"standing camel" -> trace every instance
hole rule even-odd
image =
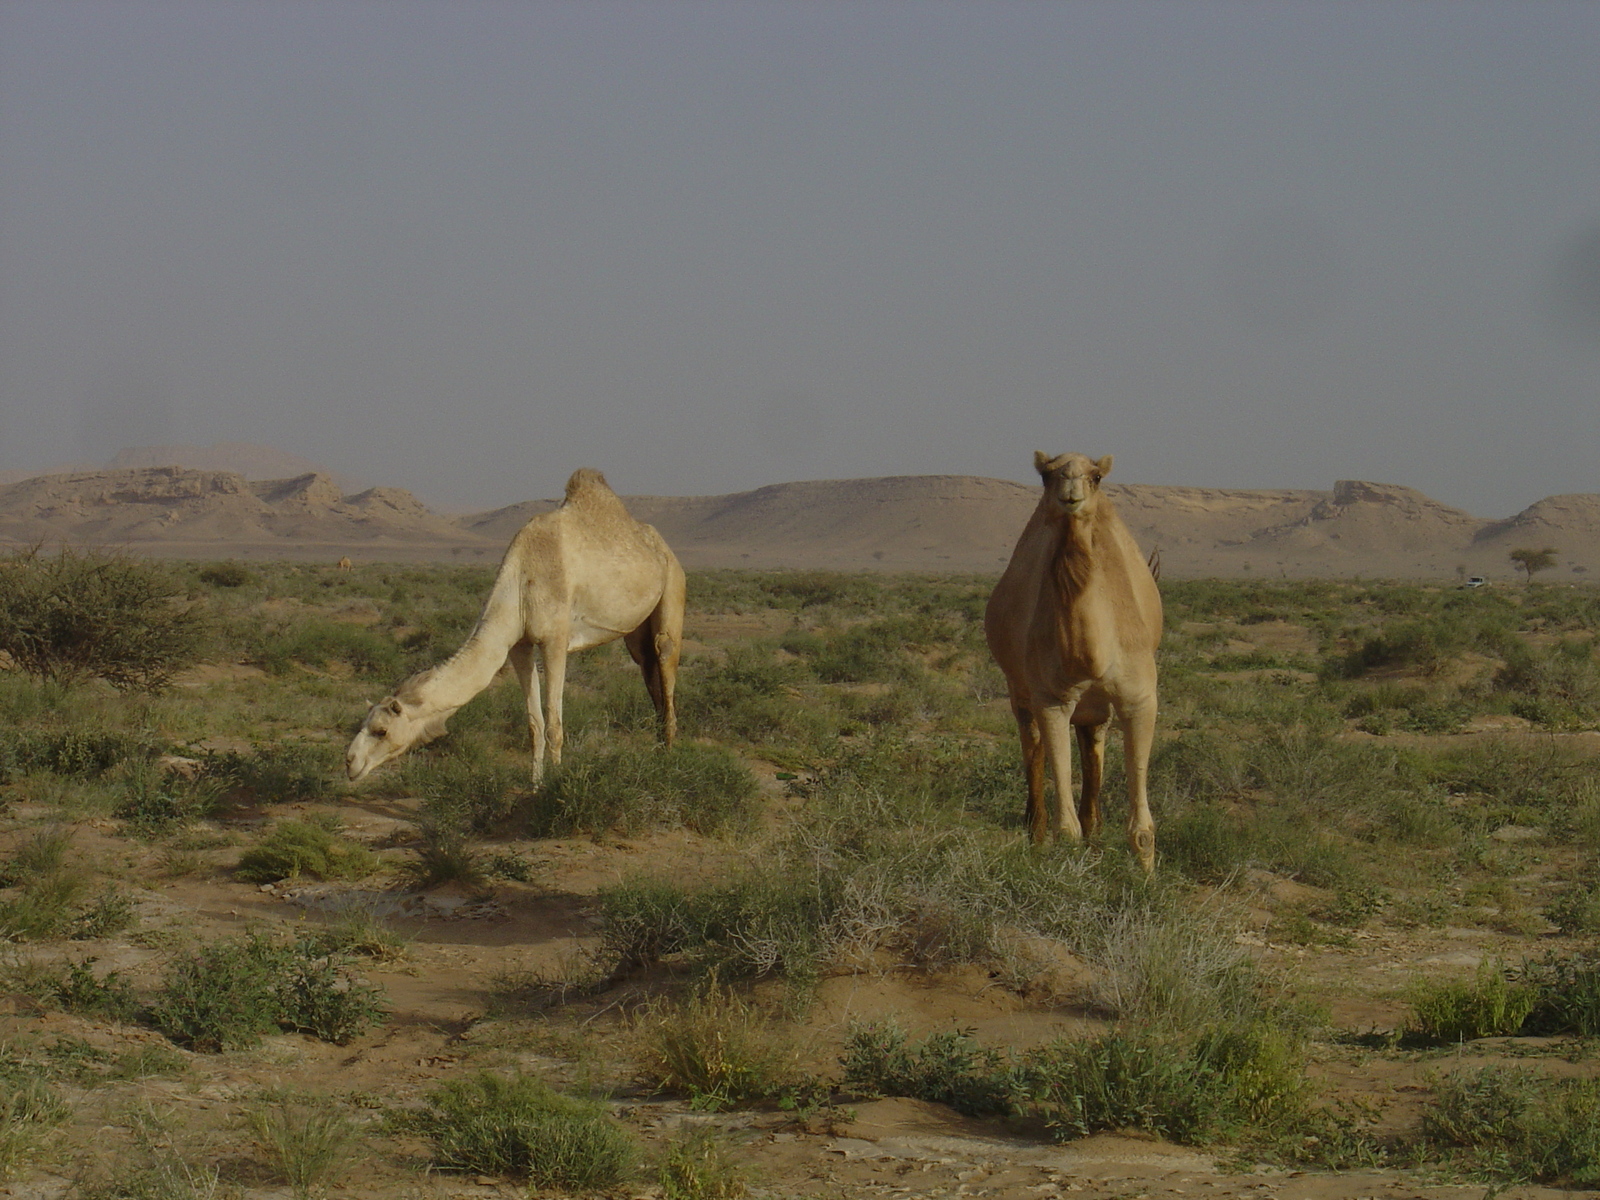
[[[407,678],[392,694],[371,707],[347,750],[347,772],[353,782],[416,745],[443,735],[448,717],[488,686],[509,657],[525,694],[536,782],[543,776],[546,747],[553,765],[560,762],[564,736],[562,704],[567,654],[622,638],[640,668],[659,719],[660,737],[670,747],[676,732],[674,690],[682,639],[686,576],[676,558],[654,527],[634,520],[597,470],[580,469],[569,478],[561,506],[532,518],[512,539],[476,626],[460,649],[446,661]],[[536,650],[544,662],[546,698],[541,706]]]
[[[1157,711],[1156,651],[1162,628],[1162,607],[1152,571],[1100,486],[1112,468],[1112,455],[1094,461],[1080,454],[1035,454],[1035,466],[1043,481],[1043,493],[986,608],[985,631],[990,650],[1007,679],[1010,703],[1018,726],[1027,785],[1027,821],[1031,840],[1040,844],[1051,834],[1076,842],[1099,831],[1106,724],[1114,712],[1123,731],[1130,845],[1147,872],[1154,867],[1154,826],[1147,800],[1147,774]],[[1069,725],[1076,736],[1082,758],[1082,791],[1075,813],[1070,801],[1072,782]],[[1044,775],[1046,755],[1056,784],[1053,802],[1047,813]]]

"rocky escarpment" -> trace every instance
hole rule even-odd
[[[476,540],[401,489],[375,488],[347,498],[329,477],[314,473],[293,478],[252,483],[233,472],[191,470],[176,466],[32,477],[0,489],[0,537],[14,543],[63,542],[138,546],[142,543],[180,543],[217,546],[220,554],[231,544],[284,543],[342,544],[423,542],[453,544]]]
[[[1399,485],[1345,479],[1330,491],[1218,489],[1114,484],[1107,490],[1144,550],[1160,549],[1165,576],[1348,576],[1449,579],[1467,573],[1511,580],[1509,549],[1524,545],[1557,549],[1557,567],[1540,578],[1578,580],[1600,569],[1600,495],[1553,496],[1504,521],[1486,521]],[[251,483],[235,472],[156,467],[137,470],[62,473],[0,487],[0,538],[15,544],[59,542],[120,545],[152,554],[379,559],[458,558],[493,561],[522,523],[559,502],[542,498],[451,521],[439,516],[402,488],[376,487],[348,495],[320,471]],[[1005,562],[1040,493],[1037,485],[969,476],[907,476],[778,484],[729,495],[693,497],[625,496],[632,513],[659,528],[686,566],[995,572]]]

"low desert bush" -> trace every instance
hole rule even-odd
[[[164,769],[153,763],[143,763],[127,767],[120,782],[120,794],[112,814],[126,821],[129,831],[139,838],[155,839],[211,814],[221,799],[224,785],[203,773],[191,778]]]
[[[721,1142],[714,1130],[707,1128],[690,1129],[669,1144],[656,1176],[663,1200],[744,1200],[750,1193],[745,1173],[739,1164],[738,1156]]]
[[[1533,987],[1510,980],[1506,971],[1492,960],[1485,960],[1471,980],[1417,981],[1410,990],[1409,1001],[1412,1011],[1408,1029],[1414,1034],[1433,1041],[1460,1042],[1486,1037],[1515,1035],[1534,1008],[1538,996]]]
[[[398,783],[409,794],[423,796],[426,817],[432,823],[480,833],[490,830],[504,822],[515,810],[528,789],[529,773],[527,765],[516,766],[490,759],[450,753],[419,757],[407,762],[400,773]]]
[[[256,1139],[297,1200],[305,1200],[318,1193],[353,1158],[359,1134],[354,1121],[331,1102],[281,1094],[268,1094],[246,1108],[246,1118]]]
[[[42,1151],[45,1138],[51,1130],[65,1122],[70,1115],[70,1108],[53,1087],[42,1079],[16,1080],[0,1080],[0,1178],[10,1178],[35,1161]]]
[[[142,1009],[132,987],[120,973],[113,970],[98,976],[92,969],[93,957],[68,965],[60,975],[49,973],[41,975],[30,990],[41,999],[70,1012],[117,1021],[130,1022],[138,1018]]]
[[[315,822],[288,820],[275,825],[261,844],[241,856],[236,872],[238,877],[249,882],[268,883],[305,874],[321,879],[359,879],[375,871],[379,863],[371,851]]]
[[[1142,1024],[1126,1025],[1089,1039],[1061,1039],[1016,1057],[981,1045],[966,1031],[945,1031],[912,1043],[895,1024],[859,1025],[851,1028],[842,1060],[847,1085],[870,1093],[905,1096],[945,1103],[968,1115],[1012,1114],[1040,1118],[1063,1140],[1111,1129],[1139,1128],[1182,1142],[1200,1142],[1250,1129],[1256,1137],[1298,1121],[1305,1113],[1309,1095],[1304,1073],[1304,1050],[1294,1035],[1268,1021],[1201,1025],[1198,1030],[1167,1033]]]
[[[236,562],[221,562],[207,565],[199,569],[196,576],[200,582],[216,588],[229,589],[236,589],[255,582],[257,578],[249,569]]]
[[[90,897],[91,876],[71,852],[71,831],[55,826],[38,832],[19,847],[8,862],[0,865],[0,884],[13,890],[11,894],[0,899],[0,939],[33,941],[55,938],[85,939],[109,936],[133,924],[134,912],[128,897],[109,887]]]
[[[403,673],[407,663],[400,647],[382,631],[361,625],[320,619],[304,619],[288,626],[259,634],[251,655],[269,672],[278,676],[290,672],[297,664],[324,670],[341,667],[362,678],[377,681],[395,679]]]
[[[302,940],[312,954],[328,956],[348,955],[367,958],[384,963],[396,962],[406,957],[408,950],[408,939],[390,927],[372,906],[357,906],[345,910],[331,923],[319,930],[302,933]]]
[[[752,1101],[775,1097],[798,1082],[794,1046],[778,1025],[754,1004],[712,978],[680,1002],[659,1001],[645,1008],[634,1018],[633,1033],[644,1080],[656,1089],[687,1094],[694,1108],[716,1112]]]
[[[856,1092],[876,1096],[906,1097],[945,1104],[970,1117],[1014,1113],[1023,1102],[1019,1075],[1003,1052],[980,1045],[970,1030],[940,1031],[914,1043],[896,1021],[851,1024],[841,1059],[844,1086]]]
[[[242,940],[216,943],[177,958],[168,968],[160,990],[150,1009],[151,1022],[174,1039],[196,1050],[227,1050],[249,1048],[274,1027],[305,1032],[322,1040],[343,1044],[386,1016],[381,989],[362,983],[347,972],[337,957],[319,954],[304,942],[288,944],[256,934]]]
[[[616,831],[629,835],[649,829],[684,826],[706,834],[748,829],[757,812],[757,789],[753,775],[731,752],[718,748],[683,742],[667,752],[652,746],[623,746],[614,750],[574,755],[553,771],[526,806],[528,832],[537,837]]]
[[[1520,983],[1534,992],[1535,1000],[1523,1028],[1541,1034],[1574,1034],[1585,1038],[1600,1034],[1600,959],[1593,952],[1566,954],[1552,951],[1540,959],[1524,963],[1520,973]]]
[[[1555,1081],[1540,1077],[1525,1069],[1491,1066],[1449,1074],[1435,1084],[1434,1104],[1424,1115],[1423,1134],[1434,1143],[1461,1148],[1470,1165],[1495,1177],[1546,1183],[1569,1182],[1588,1187],[1600,1182],[1600,1082],[1592,1079]]]
[[[537,1187],[599,1192],[629,1179],[638,1157],[632,1137],[597,1103],[562,1095],[538,1079],[522,1075],[506,1077],[482,1071],[472,1077],[450,1081],[426,1096],[426,1108],[416,1121],[419,1131],[433,1144],[435,1162],[447,1169],[522,1177]]]
[[[102,678],[120,690],[158,691],[198,656],[205,632],[198,610],[184,602],[179,580],[160,566],[114,554],[64,549],[53,557],[36,548],[8,555],[0,575],[0,648],[19,668],[37,679],[65,683],[93,677]]]
[[[44,772],[76,779],[97,779],[121,764],[146,762],[155,758],[164,748],[162,744],[128,732],[89,726],[66,729],[24,729],[13,726],[0,733],[0,783],[8,782],[15,775]]]
[[[321,799],[329,793],[331,776],[342,767],[336,748],[324,745],[290,742],[246,752],[230,751],[208,753],[202,761],[201,774],[226,786],[247,789],[258,804],[268,805]]]

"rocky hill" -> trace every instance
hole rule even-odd
[[[1331,491],[1212,489],[1147,485],[1110,486],[1109,491],[1142,547],[1160,549],[1166,576],[1450,578],[1465,574],[1511,579],[1510,549],[1554,547],[1559,565],[1545,579],[1581,580],[1600,572],[1600,495],[1555,495],[1503,520],[1483,520],[1399,485],[1340,480]],[[269,557],[313,559],[494,561],[528,517],[556,506],[555,499],[535,500],[454,520],[435,514],[405,490],[380,487],[349,493],[322,472],[254,482],[235,472],[163,466],[36,476],[0,488],[0,539],[22,546],[44,541],[123,546],[141,553],[188,557]],[[970,476],[911,476],[778,484],[730,495],[697,497],[627,496],[631,511],[659,528],[687,566],[996,572],[1002,566],[1038,495],[1037,486]]]
[[[0,488],[0,539],[23,545],[58,542],[126,547],[144,553],[190,557],[333,557],[358,552],[367,557],[430,557],[470,549],[489,554],[494,548],[431,511],[402,489],[374,487],[347,497],[329,477],[314,473],[283,480],[252,482],[233,472],[193,470],[171,466],[33,477]]]

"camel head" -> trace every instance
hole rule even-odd
[[[413,747],[435,739],[446,732],[446,723],[452,711],[428,713],[418,704],[405,702],[392,694],[371,707],[346,752],[347,774],[351,781],[359,781],[379,766],[396,758]]]
[[[1094,512],[1100,493],[1101,482],[1111,471],[1113,459],[1109,454],[1096,461],[1081,454],[1069,453],[1051,457],[1042,452],[1035,452],[1035,466],[1043,481],[1046,496],[1061,511],[1072,516],[1088,516]]]

